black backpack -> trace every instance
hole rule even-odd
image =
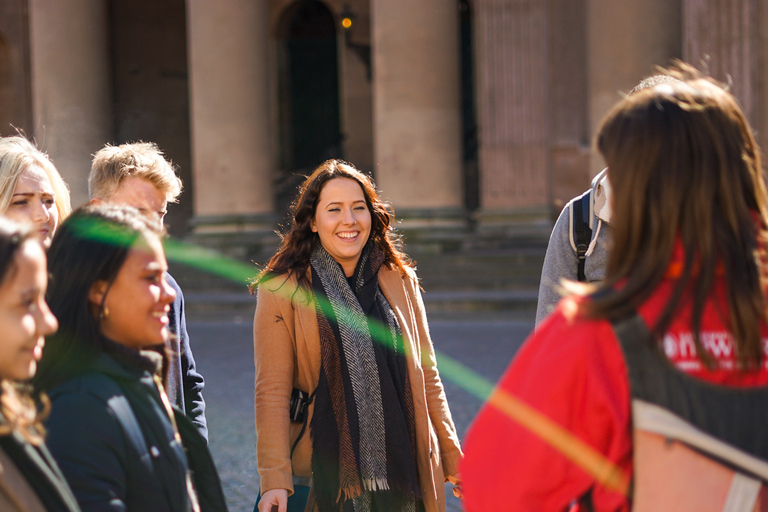
[[[577,277],[580,282],[586,282],[585,268],[586,254],[590,244],[592,235],[592,230],[590,226],[591,214],[590,216],[593,189],[591,189],[572,202],[571,221],[572,231],[572,235],[578,260],[578,266]]]

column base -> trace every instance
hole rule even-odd
[[[195,216],[191,221],[191,232],[185,239],[190,242],[218,251],[230,257],[243,261],[254,261],[261,264],[265,263],[276,251],[280,243],[280,239],[276,232],[279,220],[277,215],[272,213],[259,214],[233,215],[234,214]]]
[[[424,254],[437,254],[460,251],[471,231],[471,223],[468,213],[462,208],[411,209],[405,208],[396,209],[394,227],[402,237],[406,252],[412,251]]]
[[[500,209],[481,209],[473,214],[474,228],[473,248],[511,248],[522,245],[542,246],[546,247],[554,224],[551,209],[546,206]]]

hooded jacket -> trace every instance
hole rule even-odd
[[[48,392],[51,399],[51,414],[46,423],[48,446],[68,481],[81,507],[87,511],[187,512],[191,509],[186,481],[188,466],[181,440],[177,435],[154,380],[157,363],[137,353],[129,355],[125,349],[120,352],[99,354],[88,372],[60,384]]]

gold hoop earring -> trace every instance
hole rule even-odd
[[[108,317],[109,315],[109,310],[107,306],[105,304],[101,310],[100,309],[99,315],[99,319],[102,320]]]

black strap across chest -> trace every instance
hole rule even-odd
[[[628,373],[631,397],[655,404],[672,412],[696,427],[728,443],[760,458],[768,461],[768,436],[764,431],[768,423],[768,386],[744,388],[737,388],[713,384],[693,377],[677,369],[666,357],[641,317],[636,313],[630,317],[613,322],[613,328],[623,352]]]

